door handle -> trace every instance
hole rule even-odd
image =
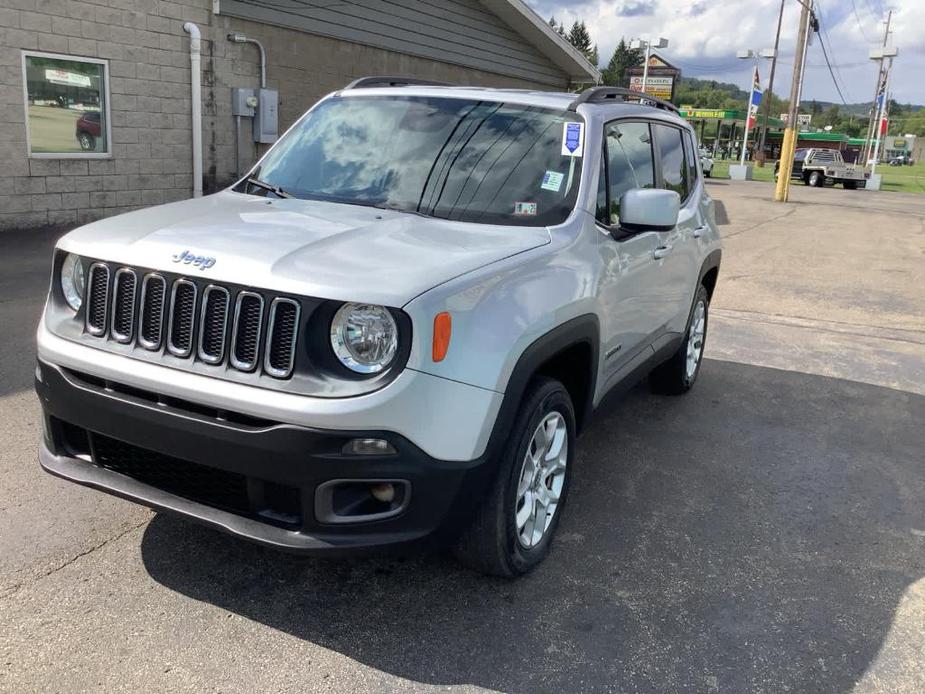
[[[707,226],[701,226],[694,229],[692,233],[692,238],[700,238],[707,230]]]
[[[657,260],[664,258],[672,249],[672,245],[666,245],[658,247],[654,250],[653,254],[653,258]]]

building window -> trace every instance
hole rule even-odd
[[[23,52],[23,73],[28,155],[35,158],[106,158],[111,156],[110,136],[108,63],[102,60],[44,53]]]

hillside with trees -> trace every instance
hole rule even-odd
[[[676,89],[674,102],[679,106],[688,105],[703,109],[745,110],[749,95],[747,91],[734,84],[687,77],[682,77]],[[822,129],[830,126],[833,131],[847,134],[852,137],[863,137],[867,127],[870,103],[837,104],[818,100],[812,100],[801,103],[801,113],[812,113],[812,127]],[[629,79],[626,70],[643,64],[643,51],[629,47],[629,42],[621,38],[614,52],[602,70],[602,84],[610,86],[629,87]],[[905,104],[890,100],[890,135],[911,134],[925,136],[925,106]],[[592,41],[585,22],[574,22],[569,28],[552,17],[548,22],[551,27],[582,52],[593,65],[600,67],[598,48]],[[775,118],[788,111],[789,100],[765,93],[765,98],[771,98],[771,115]]]

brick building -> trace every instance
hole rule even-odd
[[[520,0],[354,0],[335,4],[281,0],[1,0],[0,21],[0,229],[50,225],[72,225],[141,207],[189,197],[193,190],[190,37],[183,25],[191,21],[201,30],[202,187],[207,194],[234,181],[237,157],[246,167],[270,145],[255,144],[249,117],[237,131],[232,113],[232,87],[260,87],[261,59],[255,45],[228,40],[234,31],[266,47],[266,87],[277,91],[280,133],[320,97],[363,75],[392,74],[466,84],[560,90],[597,80],[597,70]]]

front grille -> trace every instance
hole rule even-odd
[[[196,302],[197,290],[196,285],[189,280],[177,280],[174,284],[170,310],[170,321],[168,341],[168,350],[173,354],[180,357],[187,357],[191,354],[192,348],[193,332],[196,309]]]
[[[229,299],[229,294],[227,290],[221,287],[210,285],[204,292],[200,314],[199,347],[198,355],[201,360],[211,364],[218,364],[223,360],[225,347]]]
[[[106,323],[108,311],[109,289],[109,268],[105,265],[98,263],[91,265],[87,287],[86,328],[89,333],[96,336],[102,336],[106,331]]]
[[[54,420],[64,439],[62,443],[70,453],[73,445],[84,449],[89,442],[90,458],[93,464],[168,493],[206,505],[284,528],[294,529],[301,525],[303,515],[301,489],[200,464],[147,449],[65,423],[59,420]]]
[[[90,433],[93,461],[96,465],[173,494],[219,508],[242,514],[251,512],[247,492],[247,478],[242,475],[196,464],[126,443],[95,433]]]
[[[263,300],[261,296],[252,292],[242,291],[238,296],[236,304],[233,328],[231,362],[234,367],[246,371],[252,371],[257,365],[263,317]]]
[[[166,293],[166,281],[162,276],[152,273],[145,277],[142,286],[142,293],[139,326],[139,343],[148,350],[156,350],[161,347]]]
[[[298,303],[288,299],[276,298],[271,305],[268,332],[268,342],[265,361],[265,370],[271,375],[278,378],[286,378],[290,376],[293,369],[300,311]]]
[[[124,343],[131,342],[134,330],[135,304],[137,281],[135,273],[131,269],[123,268],[115,272],[115,279],[113,287],[113,305],[111,327],[111,335],[116,341]]]
[[[108,341],[115,350],[140,348],[152,353],[163,353],[194,364],[222,367],[239,372],[261,372],[277,379],[290,379],[294,373],[302,314],[302,300],[270,295],[263,291],[223,286],[193,277],[173,276],[136,268],[111,266],[103,262],[93,262],[89,268],[85,301],[85,333]]]

